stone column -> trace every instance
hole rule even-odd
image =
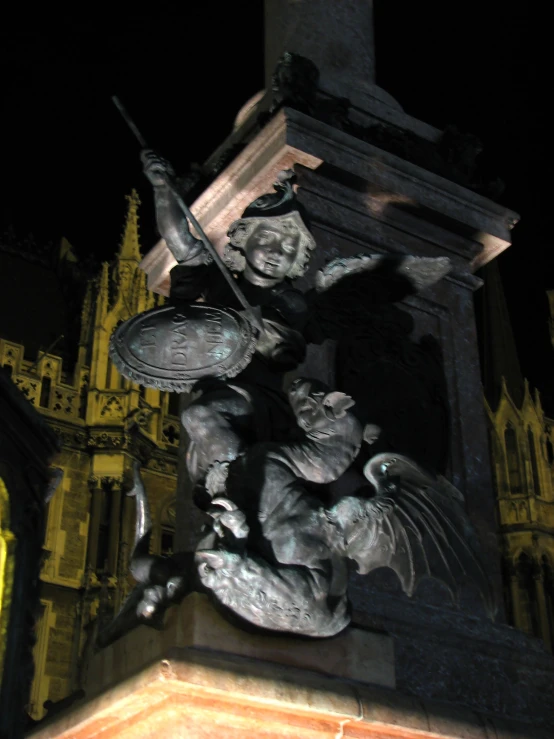
[[[512,605],[513,625],[521,630],[525,630],[525,620],[522,613],[521,604],[521,596],[519,582],[519,578],[517,568],[514,562],[510,560],[507,564],[506,568],[509,574],[510,582],[510,593]]]
[[[363,88],[374,83],[375,73],[373,22],[373,0],[367,0],[265,0],[265,63],[266,87],[270,86],[272,73],[277,61],[284,51],[294,52],[312,60],[320,71],[322,87],[336,94],[350,87]]]
[[[120,530],[120,544],[118,552],[117,570],[116,573],[118,584],[115,594],[114,601],[114,605],[116,612],[120,609],[128,593],[127,575],[129,571],[129,564],[134,544],[134,527],[131,523],[135,515],[135,504],[132,498],[125,495],[122,501],[121,523]]]
[[[320,72],[319,85],[322,90],[334,96],[347,98],[360,111],[367,112],[379,108],[401,110],[401,106],[385,91],[375,84],[375,54],[373,24],[373,0],[289,0],[265,0],[265,87],[270,90],[272,75],[278,60],[285,51],[296,53],[313,61]]]
[[[102,490],[100,486],[100,480],[96,477],[90,477],[88,482],[91,494],[90,517],[88,536],[87,565],[87,569],[96,570],[96,564],[98,548],[98,536],[102,506]]]
[[[548,616],[548,611],[546,601],[542,568],[539,563],[535,563],[533,571],[533,575],[537,600],[540,629],[542,638],[549,650],[552,650],[552,641],[550,631],[550,626]]]
[[[111,495],[110,516],[108,555],[108,570],[111,575],[117,575],[118,552],[119,548],[120,532],[121,502],[121,481],[115,480],[111,483],[110,490]]]

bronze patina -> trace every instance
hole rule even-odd
[[[138,464],[135,469],[137,516],[131,571],[138,583],[112,625],[100,637],[105,645],[139,621],[160,624],[164,609],[194,589],[206,592],[221,609],[256,627],[314,637],[333,636],[349,624],[348,573],[353,567],[362,575],[384,566],[394,571],[408,596],[426,576],[443,582],[456,600],[462,579],[470,579],[481,593],[489,615],[496,608],[462,495],[439,472],[444,468],[440,442],[411,443],[429,425],[437,431],[431,439],[446,435],[441,364],[432,336],[412,339],[413,319],[395,304],[441,280],[450,270],[450,260],[400,255],[362,255],[334,259],[318,272],[313,288],[302,292],[292,282],[307,273],[310,256],[316,246],[305,210],[297,198],[292,171],[281,171],[272,192],[258,197],[229,228],[222,264],[201,232],[199,240],[190,231],[188,211],[176,196],[169,162],[147,149],[141,153],[145,174],[153,186],[158,228],[177,263],[171,273],[170,304],[130,319],[115,331],[110,352],[114,363],[134,382],[166,390],[194,390],[194,396],[180,414],[187,441],[186,466],[195,502],[208,516],[195,552],[179,552],[166,558],[151,553],[152,522]],[[291,382],[290,371],[301,374],[307,345],[328,340],[336,344],[334,388],[307,376]]]
[[[246,367],[252,358],[256,343],[255,331],[241,313],[230,308],[199,304],[184,304],[159,307],[137,315],[118,326],[111,340],[110,355],[117,369],[127,378],[144,386],[175,392],[184,392],[190,389],[198,380],[212,378],[226,379],[234,377]]]

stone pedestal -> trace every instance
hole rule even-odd
[[[371,36],[369,2],[354,0],[338,10],[331,1],[267,3],[273,17],[268,55],[274,61],[285,47],[314,59],[320,68],[322,96],[349,96],[349,123],[317,113],[309,104],[281,108],[269,119],[259,118],[256,106],[205,165],[211,181],[191,208],[217,249],[223,252],[228,227],[254,198],[269,191],[280,170],[293,167],[298,176],[298,197],[307,210],[317,246],[307,276],[298,282],[301,289],[311,289],[315,271],[334,258],[365,254],[448,257],[454,267],[448,277],[426,291],[405,299],[400,309],[413,320],[413,330],[398,356],[386,366],[389,334],[376,329],[365,337],[328,339],[324,345],[311,345],[301,374],[320,377],[333,387],[355,396],[360,406],[364,399],[349,389],[356,373],[368,399],[380,394],[387,399],[389,416],[400,428],[403,411],[412,399],[409,381],[395,383],[396,398],[385,383],[404,361],[405,377],[429,379],[433,390],[424,396],[425,422],[409,424],[411,437],[424,438],[433,413],[441,414],[442,432],[432,438],[444,447],[440,465],[428,464],[444,473],[465,495],[467,512],[478,535],[484,560],[500,606],[496,625],[489,621],[472,585],[462,584],[458,611],[445,587],[435,582],[422,583],[412,600],[403,593],[393,572],[380,569],[365,577],[352,574],[349,591],[356,626],[334,640],[307,644],[298,640],[257,643],[242,635],[217,663],[206,645],[221,651],[227,642],[225,626],[205,633],[195,645],[164,658],[168,664],[146,678],[149,686],[160,680],[170,681],[175,691],[210,702],[215,689],[224,719],[211,715],[202,731],[191,721],[183,736],[330,736],[507,738],[549,736],[538,728],[554,725],[554,662],[540,644],[503,625],[501,575],[472,294],[482,283],[472,273],[510,246],[510,232],[519,216],[460,183],[472,183],[471,175],[459,178],[436,161],[442,132],[411,117],[373,84],[373,52],[362,41]],[[167,295],[173,258],[162,241],[149,252],[142,263],[151,290]],[[380,667],[375,632],[384,629],[394,640],[394,691],[383,677],[393,673]],[[435,347],[441,372],[428,371],[430,363],[409,362],[413,347]],[[186,527],[191,519],[192,496],[181,502],[178,526]],[[195,670],[206,670],[191,689],[176,675],[191,675],[191,658]],[[347,39],[353,55],[334,55]],[[349,19],[335,28],[329,19]],[[364,653],[378,661],[366,667]],[[187,698],[191,716],[199,709]],[[533,726],[506,722],[533,721]]]
[[[294,166],[298,176],[298,196],[308,211],[317,245],[304,286],[309,288],[315,271],[336,256],[351,256],[359,253],[398,254],[450,257],[454,268],[445,280],[425,292],[407,299],[401,307],[414,319],[413,341],[429,334],[439,343],[446,390],[448,453],[447,477],[465,494],[468,513],[478,533],[485,561],[500,604],[502,600],[498,547],[474,317],[473,292],[481,283],[472,273],[508,247],[515,214],[480,195],[400,157],[295,110],[284,108],[253,138],[192,205],[195,215],[218,249],[223,249],[229,224],[260,194],[269,192],[279,170]],[[502,611],[497,615],[498,626],[490,624],[472,587],[462,587],[460,612],[453,606],[447,589],[432,581],[421,585],[412,600],[403,594],[394,572],[378,570],[365,577],[352,576],[349,591],[356,623],[366,629],[385,630],[394,637],[396,692],[391,695],[400,717],[405,694],[449,702],[485,714],[500,714],[512,720],[533,720],[536,725],[549,726],[554,720],[554,662],[538,643],[503,625]],[[171,255],[162,241],[142,260],[150,288],[162,293],[167,292]],[[311,346],[304,375],[318,375],[318,368],[326,367],[325,381],[340,390],[340,364],[333,346]],[[369,394],[383,392],[364,369],[362,374]],[[482,736],[460,727],[457,734],[444,730],[443,736]],[[289,654],[296,655],[301,643],[294,639]],[[534,726],[518,736],[539,736]],[[341,673],[340,679],[360,680],[359,675]],[[308,663],[288,662],[287,671]],[[394,735],[391,728],[381,729],[381,736]],[[233,652],[249,656],[257,664],[258,654]],[[190,517],[184,514],[179,525],[186,526]],[[412,736],[403,727],[396,736]],[[182,506],[193,508],[190,497]],[[413,428],[416,436],[426,429]]]
[[[293,109],[283,108],[195,201],[192,210],[215,247],[223,252],[228,227],[255,197],[270,191],[279,171],[293,166],[298,175],[298,197],[308,211],[317,245],[308,275],[300,281],[301,290],[311,286],[315,271],[333,258],[362,253],[449,257],[453,265],[452,273],[433,288],[405,301],[403,307],[414,318],[413,340],[430,334],[439,346],[446,385],[445,412],[449,416],[444,436],[449,438],[447,477],[466,495],[468,513],[479,535],[499,604],[502,600],[493,494],[491,485],[472,292],[481,284],[471,273],[509,246],[511,229],[518,216],[484,197],[411,162]],[[148,274],[148,288],[168,295],[170,268],[176,263],[162,240],[146,255],[141,266]],[[337,382],[336,358],[318,355],[304,373],[311,374],[314,366],[331,367],[325,380],[338,389],[348,391]],[[195,512],[190,494],[186,506],[182,506],[178,526],[187,527]],[[372,392],[383,392],[367,375],[367,388]],[[414,429],[414,436],[426,429]]]
[[[200,596],[195,596],[169,614],[166,632],[156,633],[142,627],[97,655],[88,674],[88,698],[60,717],[44,724],[30,735],[35,739],[92,739],[96,737],[131,739],[242,739],[249,736],[258,739],[318,739],[344,737],[423,739],[441,737],[445,739],[512,739],[527,737],[546,739],[552,734],[527,726],[442,703],[413,698],[393,690],[394,673],[391,637],[354,628],[333,639],[314,642],[245,634],[226,624]]]
[[[200,650],[249,659],[257,663],[271,663],[311,670],[338,678],[395,687],[393,641],[386,633],[352,627],[334,638],[321,640],[301,639],[279,635],[272,636],[260,633],[249,633],[230,624],[214,609],[205,595],[191,593],[180,606],[167,610],[164,631],[158,631],[143,625],[96,654],[89,662],[83,688],[89,698],[137,673],[146,666],[163,659],[176,648],[190,654]]]

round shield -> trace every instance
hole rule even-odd
[[[235,376],[247,366],[253,356],[257,338],[249,322],[238,312],[233,309],[195,303],[159,307],[134,316],[117,327],[111,339],[109,352],[113,362],[122,375],[143,386],[177,392],[188,391],[199,379],[212,378],[230,378]]]

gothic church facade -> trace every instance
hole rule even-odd
[[[109,337],[117,324],[135,314],[158,305],[164,299],[146,290],[146,274],[139,269],[138,196],[134,191],[128,198],[128,211],[121,245],[113,264],[103,264],[99,275],[88,283],[82,309],[78,354],[71,372],[67,372],[61,357],[54,352],[41,352],[31,360],[23,344],[0,337],[0,363],[33,406],[40,411],[61,442],[62,451],[53,464],[63,470],[63,478],[49,504],[41,576],[41,610],[36,628],[35,673],[28,710],[32,719],[39,720],[45,715],[44,701],[50,706],[79,690],[82,659],[95,630],[112,618],[133,585],[127,573],[134,532],[134,502],[124,494],[129,487],[133,459],[140,459],[155,521],[153,548],[158,553],[171,551],[173,543],[178,442],[179,438],[178,395],[142,388],[123,378],[113,366],[108,354]],[[65,258],[72,257],[66,241]]]

